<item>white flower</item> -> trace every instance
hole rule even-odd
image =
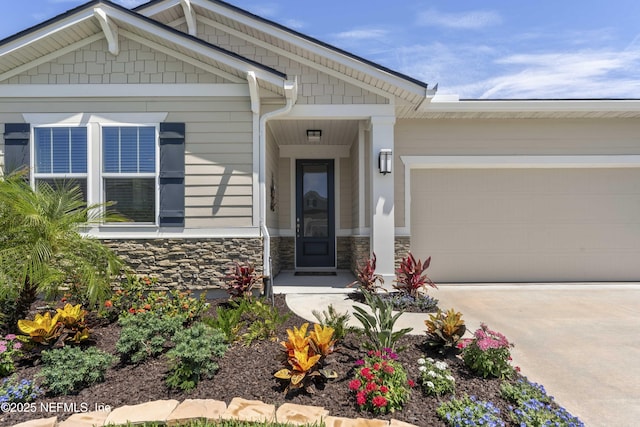
[[[433,371],[428,371],[427,374],[429,376],[435,378],[437,377],[437,373]]]
[[[435,363],[435,367],[440,370],[446,370],[448,367],[447,363],[440,361],[436,362]]]
[[[435,362],[434,359],[429,357],[430,358],[428,358],[425,360],[431,363],[434,363]]]
[[[427,387],[432,388],[432,389],[436,387],[435,386],[433,382],[429,381],[426,382]]]
[[[425,366],[421,366],[418,368],[420,372],[425,372],[427,369],[427,367]]]
[[[455,378],[454,377],[450,375],[446,375],[445,377],[448,381],[453,382],[455,382]]]
[[[420,365],[424,365],[426,362],[424,358],[419,358],[421,359],[418,359],[417,363]]]

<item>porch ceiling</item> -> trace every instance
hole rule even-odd
[[[269,122],[268,125],[273,135],[276,142],[280,145],[293,145],[308,144],[311,146],[316,145],[350,145],[357,140],[359,127],[357,120],[275,120]],[[311,142],[307,141],[306,131],[309,129],[318,129],[322,131],[322,136],[320,142]]]

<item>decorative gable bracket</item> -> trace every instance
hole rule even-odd
[[[188,34],[193,36],[197,36],[197,23],[196,14],[192,4],[190,0],[179,0],[182,7],[185,17],[188,29]]]
[[[109,52],[114,55],[118,55],[119,51],[118,28],[116,24],[108,16],[105,11],[101,8],[94,8],[94,15],[98,20],[104,33],[108,43]]]

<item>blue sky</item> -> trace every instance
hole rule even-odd
[[[307,1],[301,0],[228,0],[232,4],[343,49],[433,85],[439,83],[439,94],[457,94],[462,98],[480,99],[559,98],[640,98],[640,0],[519,0],[486,0],[482,1],[420,0],[340,0]],[[82,4],[84,0],[0,0],[0,39]],[[129,8],[145,0],[116,0]]]

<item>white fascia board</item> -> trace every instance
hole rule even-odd
[[[254,66],[252,64],[213,49],[191,40],[186,37],[181,37],[167,30],[157,26],[124,12],[114,8],[109,8],[105,6],[104,10],[113,18],[120,21],[161,38],[198,54],[205,56],[230,67],[239,70],[244,74],[249,71],[253,71],[258,79],[262,80],[281,87],[285,79],[274,74]]]
[[[50,26],[49,26],[30,32],[24,36],[17,39],[6,44],[0,48],[0,58],[5,55],[44,38],[53,37],[54,33],[77,24],[88,19],[93,19],[94,15],[93,9],[83,10],[71,16],[61,19]]]
[[[140,226],[104,225],[90,228],[84,234],[101,239],[150,239],[211,238],[255,238],[260,237],[260,232],[259,227],[239,227],[217,228],[187,228],[176,231],[175,229],[150,226]]]
[[[640,168],[640,155],[521,155],[513,156],[509,155],[501,156],[400,156],[407,169],[525,169],[529,168],[544,169],[573,168]]]
[[[391,104],[355,104],[333,105],[306,105],[296,104],[288,115],[278,119],[284,120],[291,119],[313,119],[317,118],[330,119],[368,119],[373,116],[378,116],[395,117],[395,107]]]
[[[48,126],[59,125],[76,126],[85,125],[89,123],[108,124],[121,124],[125,123],[134,124],[156,124],[165,121],[169,112],[139,112],[137,113],[22,113],[23,119],[34,126]]]
[[[463,113],[496,112],[636,112],[640,111],[640,100],[512,100],[458,100],[454,97],[436,95],[429,103],[425,103],[420,110],[424,112]]]
[[[0,85],[0,98],[54,98],[119,97],[141,97],[145,98],[156,97],[249,97],[249,89],[246,82],[235,84],[98,84],[71,84],[31,85],[27,84],[9,85]]]
[[[388,73],[350,57],[301,37],[298,37],[290,32],[261,21],[254,19],[247,15],[207,0],[190,0],[194,4],[265,33],[283,40],[288,43],[296,45],[317,55],[321,56],[355,70],[387,82],[404,90],[420,96],[426,96],[426,92],[425,88]]]

